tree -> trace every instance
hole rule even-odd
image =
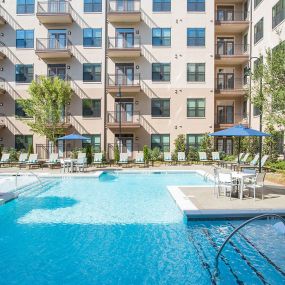
[[[213,147],[214,143],[213,145],[213,138],[208,135],[210,134],[206,133],[205,134],[202,139],[200,144],[199,151],[204,152],[206,152],[208,157],[211,157],[211,152],[212,152],[214,148]]]
[[[150,157],[150,151],[147,145],[144,145],[143,150],[144,161],[147,165],[148,164]]]
[[[92,148],[91,144],[88,144],[86,148],[86,152],[87,164],[90,165],[92,164]]]
[[[114,159],[117,164],[120,160],[120,153],[119,148],[117,144],[115,144],[114,149]]]
[[[263,118],[270,124],[276,127],[285,127],[285,55],[285,42],[280,42],[278,46],[273,49],[267,49],[266,52],[265,58],[260,57],[260,58],[255,66],[253,74],[253,91],[251,95],[251,100],[254,105],[259,109],[262,114]]]
[[[33,81],[29,88],[30,99],[26,100],[21,100],[19,103],[28,117],[32,117],[34,120],[25,121],[31,129],[34,132],[47,137],[48,140],[55,143],[58,134],[64,134],[64,130],[61,126],[62,122],[62,115],[64,114],[66,105],[70,103],[73,92],[69,84],[63,80],[57,77],[53,78],[42,76],[36,81]]]

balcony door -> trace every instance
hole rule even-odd
[[[67,45],[67,35],[66,30],[49,30],[48,33],[49,43],[48,45],[50,49],[65,49]]]
[[[224,6],[218,6],[217,9],[217,20],[220,21],[234,21],[234,6],[226,6],[222,5]]]
[[[66,78],[66,65],[64,64],[48,64],[48,76],[51,77],[58,77],[63,80],[67,79]]]
[[[65,6],[66,1],[64,0],[49,0],[48,3],[48,12],[51,13],[65,13],[66,11]]]
[[[218,73],[217,76],[217,85],[218,89],[222,90],[233,89],[234,89],[234,73]]]
[[[116,121],[120,123],[120,119],[122,123],[132,123],[133,121],[133,113],[134,108],[133,99],[116,99],[115,102]]]
[[[116,47],[119,48],[130,48],[134,47],[134,29],[132,28],[120,28],[116,29]]]
[[[132,157],[133,149],[133,134],[124,134],[118,135],[120,134],[115,134],[115,143],[118,145],[120,153],[127,153],[129,157]]]
[[[217,54],[220,55],[234,55],[234,38],[230,37],[226,37],[228,38],[218,38],[217,41]]]
[[[130,63],[131,64],[128,63],[124,64],[116,64],[116,85],[133,85],[134,77],[134,64]]]
[[[129,12],[134,11],[134,0],[117,0],[116,3],[116,11],[120,12],[129,11]]]
[[[217,120],[218,124],[233,124],[234,122],[234,106],[217,106]]]

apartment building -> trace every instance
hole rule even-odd
[[[252,43],[255,36],[250,27],[262,16],[258,10],[268,14],[263,21],[269,21],[273,5],[262,3],[266,8],[251,8],[256,4],[241,0],[142,0],[87,0],[65,1],[10,0],[1,2],[0,21],[1,60],[0,65],[1,88],[0,107],[1,118],[0,143],[7,147],[23,148],[32,143],[42,157],[52,150],[52,144],[44,137],[32,133],[27,126],[25,114],[16,101],[30,97],[27,92],[30,82],[39,75],[58,76],[69,82],[74,92],[71,103],[63,112],[61,127],[65,127],[66,133],[76,132],[90,137],[91,144],[98,150],[103,150],[112,158],[114,145],[119,143],[122,152],[127,152],[131,156],[145,145],[152,147],[160,147],[162,151],[173,151],[174,141],[179,134],[185,134],[189,146],[198,146],[204,133],[226,128],[238,123],[255,125],[256,118],[251,115],[251,107],[245,95],[248,87],[248,79],[245,75],[245,69],[251,60],[251,53],[259,53],[264,41],[271,41],[270,34],[258,43]],[[232,152],[232,140],[221,138],[216,140],[216,147],[227,152]],[[61,143],[57,148],[61,155],[70,146]]]

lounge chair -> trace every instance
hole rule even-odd
[[[244,153],[240,153],[238,157],[236,157],[234,161],[225,161],[221,162],[221,165],[226,167],[226,169],[229,165],[232,169],[232,165],[235,165],[239,162],[237,161],[241,161],[242,157],[243,159]]]
[[[269,157],[268,155],[264,155],[261,160],[261,168],[263,168],[265,164]],[[246,165],[248,166],[244,166],[244,168],[257,169],[259,168],[259,165],[258,164],[254,166]]]
[[[129,163],[128,154],[126,153],[120,153],[120,159],[118,163],[120,165],[128,165]]]
[[[86,153],[79,152],[77,157],[78,159],[82,158],[86,158]]]
[[[144,155],[143,153],[137,153],[136,156],[135,160],[135,164],[138,165],[145,166]]]
[[[93,164],[95,165],[102,166],[103,164],[103,153],[95,153],[94,156]]]
[[[59,156],[58,153],[51,153],[50,156],[49,160],[44,164],[48,165],[48,167],[52,168],[57,165],[59,165],[59,161],[58,160]]]
[[[164,155],[164,162],[166,163],[170,163],[171,165],[172,161],[172,157],[170,152],[165,152]]]
[[[250,155],[250,153],[247,153],[241,158],[239,164],[238,162],[236,163],[231,164],[231,169],[233,168],[235,171],[240,165],[244,165],[246,164],[248,159]]]
[[[220,161],[220,156],[219,152],[212,152],[212,160],[215,162],[220,162],[221,160]]]
[[[241,165],[238,167],[242,170],[244,168],[248,168],[257,166],[257,164],[259,160],[259,154],[256,154],[252,161],[248,164]]]
[[[21,153],[19,157],[18,164],[18,165],[20,169],[23,164],[25,166],[27,162],[28,158],[28,153]]]
[[[0,163],[0,167],[2,167],[2,165],[9,165],[10,163],[10,154],[8,153],[3,153],[1,159]]]
[[[177,159],[178,163],[186,163],[186,157],[185,152],[178,152],[177,155]]]
[[[38,154],[30,154],[29,158],[25,165],[30,169],[31,167],[36,166],[40,167],[40,165],[38,161]]]
[[[85,172],[85,170],[87,167],[87,158],[85,157],[82,157],[78,158],[74,165],[75,168],[77,172],[81,172],[79,171]]]
[[[254,195],[254,200],[256,200],[256,189],[260,189],[261,190],[262,198],[263,201],[264,197],[264,187],[265,173],[258,173],[253,181],[253,183],[249,185],[247,185],[248,190],[249,188],[249,193],[250,195],[250,190],[253,190]]]
[[[199,161],[202,162],[204,163],[202,164],[208,163],[212,163],[212,161],[207,159],[207,155],[206,152],[198,152],[199,156]]]

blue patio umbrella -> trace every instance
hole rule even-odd
[[[82,136],[78,134],[73,133],[73,134],[68,135],[61,137],[60,137],[56,140],[70,140],[72,141],[77,140],[82,141],[89,140],[89,138]]]
[[[226,129],[210,134],[210,136],[221,137],[237,137],[239,138],[238,149],[238,153],[239,154],[240,154],[240,149],[241,137],[265,137],[270,136],[272,135],[262,132],[246,127],[242,125],[238,125],[231,128]],[[259,170],[261,173],[261,162],[262,150],[262,146],[260,143],[260,147],[259,149],[260,153],[259,166]],[[240,162],[239,160],[239,156],[240,155],[238,155],[238,163]]]

